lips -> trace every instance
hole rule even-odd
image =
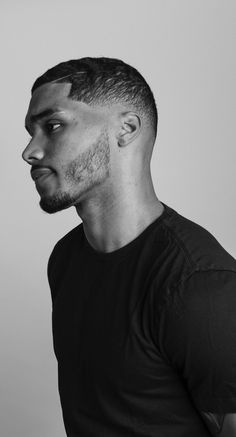
[[[31,176],[34,181],[36,181],[43,176],[47,176],[53,173],[51,169],[44,167],[40,167],[42,168],[38,168],[31,170]]]

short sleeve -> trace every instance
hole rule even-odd
[[[198,271],[194,273],[180,285],[173,290],[169,291],[169,296],[161,311],[160,318],[160,326],[159,341],[163,352],[171,364],[178,372],[195,405],[199,410],[217,413],[236,413],[236,271],[211,271]]]

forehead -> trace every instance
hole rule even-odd
[[[80,101],[74,100],[68,97],[72,84],[68,83],[57,83],[53,82],[42,85],[35,90],[31,98],[25,121],[26,126],[30,124],[36,114],[41,114],[45,111],[56,112],[66,112],[72,114],[73,117],[86,121],[90,120],[99,121],[108,121],[109,115],[109,110],[107,107],[98,105],[92,106]]]
[[[27,115],[31,115],[39,113],[43,111],[48,108],[59,107],[61,106],[65,108],[72,106],[74,101],[68,97],[70,91],[71,85],[70,83],[49,83],[41,86],[35,90],[30,101],[28,110]]]

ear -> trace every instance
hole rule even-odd
[[[126,112],[121,114],[120,122],[120,129],[117,135],[117,138],[119,147],[124,147],[126,146],[136,138],[140,133],[142,123],[140,118],[136,113],[132,112]]]

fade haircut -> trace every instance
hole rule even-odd
[[[89,104],[98,104],[108,105],[114,103],[124,103],[132,110],[137,111],[153,129],[154,141],[156,137],[158,118],[157,108],[153,94],[149,86],[141,74],[133,67],[118,59],[103,57],[86,57],[78,59],[60,63],[48,70],[35,81],[31,90],[32,94],[41,85],[54,81],[61,83],[72,83],[69,95],[70,98],[76,100]]]

